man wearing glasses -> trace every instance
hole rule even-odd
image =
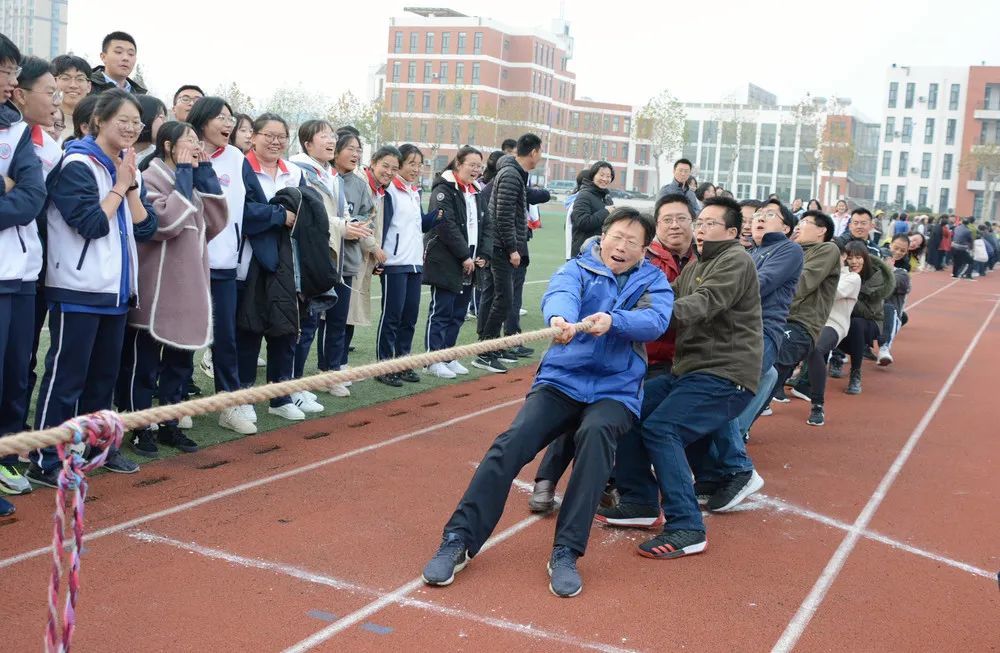
[[[79,101],[90,94],[92,86],[90,79],[92,70],[86,59],[73,55],[58,55],[52,62],[52,69],[58,88],[63,94],[61,107],[63,112],[64,122],[60,142],[74,133],[74,127],[72,117],[74,111]]]
[[[186,122],[189,114],[195,102],[205,96],[201,88],[195,85],[183,85],[175,92],[172,111],[176,120]]]
[[[745,410],[757,388],[762,358],[762,332],[760,291],[754,263],[738,241],[743,219],[739,205],[732,198],[708,198],[693,226],[699,259],[684,268],[674,285],[676,295],[673,314],[677,327],[676,349],[671,373],[646,382],[639,430],[642,444],[655,471],[655,478],[647,465],[633,470],[633,481],[644,488],[641,494],[647,511],[658,516],[657,489],[665,519],[662,533],[639,545],[639,555],[660,560],[703,552],[707,545],[705,527],[691,480],[692,474],[685,449],[701,456],[713,440],[710,436]],[[613,525],[630,526],[630,521],[617,522],[615,508],[600,508],[597,520]]]

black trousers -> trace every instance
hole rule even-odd
[[[827,360],[831,352],[838,345],[838,333],[831,327],[825,325],[814,347],[810,352],[807,359],[808,369],[816,371],[808,375],[811,403],[815,405],[823,405],[827,377],[826,370]]]
[[[612,471],[617,440],[633,427],[636,418],[622,403],[607,399],[588,404],[577,401],[550,386],[543,385],[533,388],[508,430],[496,438],[477,469],[469,486],[444,530],[458,534],[468,547],[470,556],[476,555],[493,532],[503,512],[513,479],[548,444],[565,432],[572,432],[576,454],[573,470],[557,520],[554,544],[568,546],[582,556],[585,552],[594,516],[607,480]]]
[[[970,251],[962,249],[957,249],[953,247],[952,251],[953,263],[953,270],[952,275],[955,279],[961,276],[967,278],[972,278],[973,266],[973,258]]]
[[[514,268],[511,264],[507,255],[495,250],[489,268],[493,275],[488,284],[484,285],[482,301],[478,313],[477,330],[480,340],[494,339],[500,337],[502,327],[507,318],[513,302],[514,286]]]
[[[512,268],[512,292],[511,305],[506,318],[503,329],[504,335],[513,335],[521,333],[520,317],[520,313],[523,303],[523,291],[529,260],[529,256],[524,256],[521,260],[520,265],[516,268]]]
[[[874,322],[865,318],[854,316],[851,320],[848,333],[837,348],[849,355],[851,362],[850,368],[852,372],[861,370],[865,351],[872,343],[880,337],[879,326]]]
[[[136,411],[153,407],[153,391],[158,388],[159,405],[177,404],[184,400],[187,380],[193,368],[194,351],[181,349],[162,344],[153,338],[148,331],[128,326],[126,329],[116,393],[116,403],[121,411]],[[176,425],[176,419],[165,423]]]

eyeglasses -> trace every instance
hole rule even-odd
[[[178,141],[178,144],[183,143],[198,151],[203,151],[205,147],[205,143],[203,141],[191,139],[183,139]]]
[[[186,95],[182,95],[178,97],[176,102],[187,106],[191,105],[201,98],[200,96],[194,97]]]
[[[263,132],[258,132],[255,134],[263,137],[266,143],[278,143],[283,144],[288,142],[289,138],[285,135],[272,134]]]
[[[19,66],[12,70],[4,70],[0,69],[0,74],[4,74],[8,75],[11,80],[16,80],[20,75],[22,71],[22,67]]]
[[[119,129],[125,131],[130,131],[128,130],[139,132],[145,127],[145,124],[140,121],[134,121],[122,118],[117,118],[114,122]]]
[[[782,219],[781,214],[775,211],[759,211],[754,213],[752,217],[754,221],[764,222],[765,220],[773,218]]]
[[[720,226],[725,227],[725,224],[726,223],[712,220],[707,221],[696,221],[692,224],[695,230],[702,229],[711,229]]]
[[[850,223],[850,224],[859,226],[863,227],[868,226],[872,223],[871,222],[867,220],[860,220],[852,219]]]
[[[605,235],[605,241],[614,246],[621,245],[627,249],[634,250],[642,249],[645,246],[640,242],[633,240],[627,239],[622,236],[617,234]]]
[[[810,219],[803,219],[799,221],[798,226],[807,225],[818,226],[815,222]]]
[[[48,96],[50,97],[54,105],[58,105],[62,102],[64,95],[63,91],[57,89],[51,93],[47,91],[31,89],[21,89],[27,93],[36,93]]]
[[[227,116],[223,114],[219,114],[215,119],[225,125],[231,126],[236,124],[237,121],[235,117],[231,116]]]
[[[682,214],[676,214],[672,215],[666,215],[659,218],[658,223],[668,226],[675,224],[679,226],[682,226],[691,222],[692,220],[690,216]]]
[[[85,84],[91,80],[84,74],[70,75],[65,73],[58,76],[56,79],[65,84],[75,83],[81,85]]]

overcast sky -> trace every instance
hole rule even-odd
[[[870,119],[880,120],[885,70],[889,65],[1000,65],[1000,3],[983,0],[880,0],[845,0],[831,3],[721,0],[709,4],[664,2],[561,2],[557,0],[505,0],[498,2],[455,1],[406,3],[451,8],[473,16],[480,12],[510,25],[548,27],[563,5],[575,40],[575,56],[569,67],[578,77],[578,97],[589,96],[596,100],[640,104],[665,87],[683,101],[714,101],[737,92],[750,81],[776,94],[781,103],[794,103],[806,94],[847,97]],[[401,15],[404,3],[371,1],[318,3],[313,0],[281,0],[272,4],[183,0],[124,3],[119,0],[70,0],[69,9],[68,48],[97,64],[103,34],[118,29],[130,32],[138,41],[138,58],[153,92],[167,101],[181,83],[198,83],[208,91],[233,80],[252,96],[263,99],[277,86],[300,83],[334,97],[346,90],[367,97],[369,67],[385,61],[389,17]]]

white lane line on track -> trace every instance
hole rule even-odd
[[[316,573],[288,564],[245,557],[226,551],[189,542],[185,542],[146,531],[128,532],[129,537],[147,543],[166,545],[211,559],[223,561],[239,567],[261,570],[332,588],[373,598],[382,598],[385,594],[380,590],[322,574]],[[539,628],[530,624],[524,624],[439,605],[430,601],[405,597],[401,597],[394,602],[401,606],[414,608],[449,617],[475,622],[540,640],[545,640],[586,649],[615,652],[625,650],[604,644],[580,639],[564,634]]]
[[[318,461],[228,488],[158,511],[151,513],[85,534],[84,541],[90,541],[133,528],[151,521],[183,512],[217,500],[241,493],[258,487],[289,478],[362,454],[404,441],[506,408],[518,405],[523,402],[524,398],[519,398],[482,409],[469,414],[441,422],[404,434],[361,447]],[[34,558],[51,554],[51,546],[39,548],[0,560],[0,569]]]
[[[867,503],[828,562],[809,593],[800,605],[781,636],[772,649],[772,653],[786,653],[792,650],[823,602],[830,588],[842,570],[848,558],[907,461],[949,393],[951,388],[970,358],[972,353],[1000,307],[1000,300],[997,300],[979,329],[970,341],[965,351],[918,424],[870,497]]]
[[[931,298],[951,287],[958,283],[958,279],[953,281],[923,297],[911,303],[907,304],[904,308],[904,310],[911,310]]]

